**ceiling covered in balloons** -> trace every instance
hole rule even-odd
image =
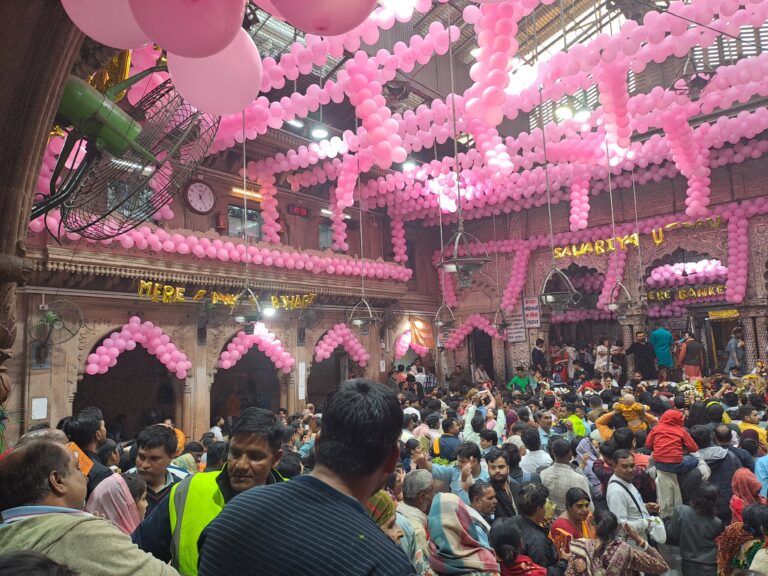
[[[277,186],[327,197],[336,218],[336,246],[344,248],[343,210],[361,199],[365,208],[384,211],[397,221],[422,220],[429,225],[457,220],[459,204],[468,219],[522,210],[552,202],[569,201],[572,232],[589,226],[590,197],[607,189],[609,170],[614,188],[645,182],[682,175],[687,181],[686,215],[695,219],[709,214],[710,168],[761,155],[760,135],[768,126],[766,59],[761,47],[768,39],[768,2],[721,0],[674,1],[618,0],[596,3],[586,0],[258,0],[247,4],[243,27],[229,46],[211,57],[180,51],[182,42],[162,25],[172,17],[145,0],[127,1],[146,36],[156,42],[134,51],[132,73],[152,65],[160,54],[158,44],[167,50],[169,74],[183,96],[198,109],[222,116],[206,165],[235,173],[242,164],[242,142],[246,143],[247,177],[257,185]]]

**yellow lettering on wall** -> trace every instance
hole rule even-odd
[[[175,303],[181,303],[185,302],[185,288],[181,287],[176,287],[175,289],[174,300]]]
[[[161,289],[161,285],[157,283],[153,283],[152,294],[152,298],[151,298],[153,302],[160,302],[161,300],[162,293]]]
[[[717,295],[720,295],[725,294],[726,286],[724,285],[717,285],[715,290],[716,290]]]
[[[200,290],[197,290],[193,298],[193,302],[197,302],[203,299],[207,293],[207,290],[202,289],[198,289]]]
[[[162,291],[163,292],[162,299],[162,303],[172,303],[174,298],[175,291],[173,286],[168,285],[164,285]]]
[[[139,281],[138,296],[145,298],[150,298],[153,286],[153,282],[141,280]]]
[[[272,308],[276,309],[277,311],[280,307],[280,301],[278,297],[276,296],[272,296],[271,299]]]
[[[559,247],[555,247],[553,251],[554,257],[555,259],[559,259],[564,257],[563,250],[563,248]]]
[[[627,245],[631,244],[635,246],[635,247],[639,247],[639,237],[638,233],[634,233],[625,237],[625,244]]]
[[[606,240],[608,246],[607,251],[615,251],[614,238],[608,238],[607,241]]]
[[[602,240],[596,240],[594,244],[594,248],[595,254],[596,254],[600,255],[605,253],[605,242]]]
[[[652,237],[656,246],[661,245],[664,241],[664,229],[662,228],[657,229],[655,228],[651,230]]]

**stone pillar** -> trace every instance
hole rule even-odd
[[[192,405],[192,384],[190,379],[186,379],[181,382],[179,389],[182,393],[181,401],[177,403],[177,411],[180,411],[176,418],[177,426],[181,426],[181,428],[187,436],[188,440],[194,440],[200,437],[201,435],[196,434]]]
[[[32,201],[44,152],[65,81],[84,37],[72,24],[58,0],[6,0],[0,3],[0,68],[5,89],[0,90],[0,228],[3,232],[0,236],[0,404],[5,404],[12,388],[5,363],[12,356],[11,351],[17,336],[16,307],[16,287],[31,270],[31,263],[25,259],[26,252],[24,244]],[[23,384],[17,387],[17,393],[24,396]],[[21,410],[28,410],[29,406],[21,406]]]

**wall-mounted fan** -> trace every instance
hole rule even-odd
[[[30,337],[36,342],[41,344],[52,345],[60,344],[77,336],[83,325],[83,317],[82,312],[78,306],[68,300],[56,300],[46,304],[44,303],[39,306],[39,313],[29,321],[28,326]]]
[[[306,339],[306,330],[311,328],[316,325],[321,318],[321,313],[316,309],[311,307],[302,309],[297,321],[297,335],[298,345],[301,346],[305,345]]]
[[[111,238],[130,230],[147,220],[168,202],[189,180],[204,157],[216,133],[219,123],[218,117],[202,113],[186,103],[169,80],[149,92],[127,111],[115,102],[119,94],[151,73],[166,70],[162,67],[154,67],[127,79],[102,94],[82,80],[71,75],[67,81],[57,116],[58,125],[67,128],[68,135],[51,178],[50,195],[37,199],[32,212],[32,219],[59,207],[64,229],[97,240]],[[83,151],[84,155],[78,165],[71,159]],[[57,237],[61,231],[52,231]]]

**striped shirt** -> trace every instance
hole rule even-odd
[[[415,571],[405,554],[369,517],[359,502],[311,476],[299,476],[288,482],[251,489],[234,498],[205,530],[200,539],[199,576],[246,576],[250,575],[293,576],[308,574],[315,576],[360,576],[365,575],[388,576],[414,575]]]

